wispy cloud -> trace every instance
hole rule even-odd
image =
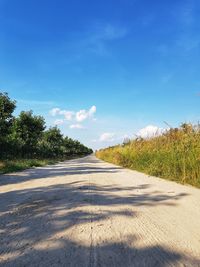
[[[114,133],[104,133],[100,136],[99,141],[102,142],[111,142],[115,140],[115,138],[116,134]]]
[[[79,124],[72,124],[72,126],[71,124],[69,128],[72,129],[85,129],[85,127],[83,125]]]
[[[97,40],[108,41],[117,40],[115,39],[120,39],[126,36],[128,32],[127,28],[121,26],[117,26],[109,23],[105,24],[97,24],[95,28],[94,26],[94,31],[92,35],[91,36],[90,40],[95,42]]]
[[[91,21],[90,24],[83,28],[81,32],[76,32],[70,39],[70,43],[68,40],[60,45],[60,50],[63,56],[63,50],[65,54],[66,52],[66,57],[62,57],[63,63],[72,65],[73,62],[78,62],[82,60],[86,56],[89,54],[94,54],[101,57],[108,56],[112,55],[112,51],[110,48],[110,44],[124,38],[128,35],[130,31],[128,27],[123,25],[107,22]],[[81,66],[77,64],[76,68],[72,66],[77,72],[82,72]]]
[[[64,120],[60,119],[58,119],[54,121],[54,125],[58,125],[56,126],[60,125],[63,125],[64,124]]]
[[[197,2],[194,0],[184,0],[179,2],[179,3],[174,5],[174,7],[171,11],[171,15],[173,20],[174,27],[175,27],[177,32],[174,38],[168,39],[170,40],[165,43],[161,43],[163,44],[158,45],[157,50],[162,56],[175,56],[178,54],[180,54],[184,56],[190,56],[190,52],[194,52],[192,50],[199,49],[200,45],[200,37],[198,33],[194,30],[197,24],[198,15],[196,11]]]
[[[195,34],[193,30],[197,19],[196,9],[196,5],[195,0],[183,0],[179,6],[179,9],[174,15],[178,20],[180,24],[181,29],[181,33],[180,34],[177,38],[176,43],[177,47],[181,48],[182,49],[186,52],[192,51],[194,49],[198,48],[200,45],[200,39],[199,34]]]
[[[198,48],[200,45],[200,37],[198,36],[191,36],[187,34],[180,36],[176,43],[178,47],[183,49],[187,52],[192,51],[194,49]]]
[[[185,25],[183,26],[190,26],[194,24],[195,20],[195,1],[193,0],[186,0],[182,2],[181,3],[179,15],[179,18],[181,23]]]
[[[44,101],[34,100],[20,99],[16,99],[17,103],[25,104],[30,105],[40,105],[51,106],[55,105],[55,102],[51,101]]]
[[[166,74],[161,77],[161,81],[166,84],[167,83],[173,78],[173,74],[171,73],[167,73],[169,74]]]
[[[59,108],[53,108],[53,109],[49,111],[51,112],[49,112],[51,116],[55,116],[54,117],[58,115],[63,115],[67,121],[71,121],[72,120],[74,115],[75,115],[75,112],[71,111],[63,110]]]
[[[128,34],[128,30],[127,27],[116,25],[109,23],[96,23],[94,27],[89,30],[88,31],[85,37],[81,42],[87,51],[93,52],[99,55],[108,55],[109,53],[108,48],[108,44],[113,41],[116,41],[123,38]]]

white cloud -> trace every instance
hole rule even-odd
[[[72,111],[62,110],[59,108],[52,108],[54,109],[50,110],[50,115],[55,116],[60,115],[64,115],[65,119],[69,121],[72,120],[75,113]]]
[[[96,106],[92,106],[89,111],[89,115],[91,116],[96,113]]]
[[[80,124],[73,124],[69,126],[71,130],[72,129],[84,129],[84,126]]]
[[[93,116],[96,112],[96,106],[92,106],[88,111],[83,109],[83,110],[78,111],[76,114],[76,120],[77,122],[81,122],[89,118],[93,117]]]
[[[92,120],[95,120],[94,115],[96,112],[96,106],[92,106],[89,110],[81,109],[80,111],[76,112],[75,111],[63,110],[59,108],[54,108],[49,112],[51,116],[55,117],[56,116],[64,116],[65,120],[70,121],[82,122],[88,119],[92,118]]]
[[[50,110],[49,114],[50,112],[50,115],[54,116],[59,115],[60,109],[58,108],[52,108],[54,109]]]
[[[64,115],[64,116],[67,121],[71,121],[72,120],[75,113],[73,111],[69,111],[63,110],[60,112],[60,115]]]
[[[143,138],[149,138],[161,135],[163,133],[167,130],[166,129],[157,127],[158,126],[149,125],[145,127],[138,131],[137,136]]]
[[[64,120],[60,119],[58,119],[54,121],[55,126],[56,125],[60,125],[64,124]]]
[[[102,142],[111,142],[115,140],[115,133],[104,133],[100,136],[99,141]]]
[[[86,110],[81,110],[77,112],[76,115],[76,121],[81,122],[85,120],[86,118],[87,120],[88,114]]]

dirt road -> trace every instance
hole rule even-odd
[[[104,266],[108,267],[117,266],[200,266],[200,190],[149,176],[133,171],[128,170],[100,161],[93,156],[41,168],[30,169],[19,173],[0,176],[0,266],[28,267],[35,266],[73,266],[82,267]]]

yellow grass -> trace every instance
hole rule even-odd
[[[200,126],[193,126],[190,124],[184,124],[179,128],[171,129],[163,135],[149,139],[138,139],[130,141],[128,144],[120,145],[97,151],[96,156],[106,161],[132,169],[144,172],[148,174],[172,180],[183,183],[185,183],[200,187]]]

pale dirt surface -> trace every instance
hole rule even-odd
[[[81,267],[104,266],[108,267],[145,266],[200,266],[200,190],[189,186],[185,186],[125,169],[101,161],[92,156],[70,161],[52,166],[32,169],[14,174],[0,176],[0,266],[28,267],[35,266],[74,266]]]

